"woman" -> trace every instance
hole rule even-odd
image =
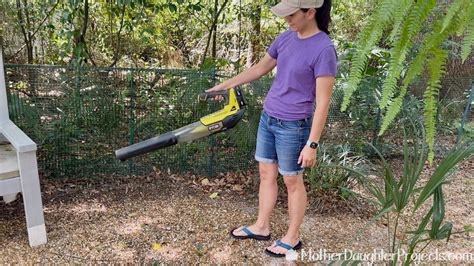
[[[264,251],[268,254],[277,257],[284,257],[288,250],[301,248],[302,244],[299,234],[307,203],[307,196],[303,180],[304,168],[315,166],[318,144],[327,116],[336,74],[337,57],[334,46],[328,35],[331,0],[284,0],[270,9],[273,13],[285,19],[291,29],[279,35],[269,48],[263,59],[257,64],[228,80],[208,90],[209,92],[223,90],[256,80],[277,67],[277,73],[270,90],[266,96],[257,134],[257,144],[255,157],[259,164],[260,181],[258,218],[254,224],[237,228],[230,232],[234,238],[241,239],[270,240],[270,215],[276,203],[278,190],[277,183],[278,173],[282,175],[288,192],[289,226],[285,235]]]

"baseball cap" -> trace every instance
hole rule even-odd
[[[302,8],[318,8],[322,6],[324,2],[324,0],[282,0],[280,3],[274,6],[270,9],[274,14],[278,16],[283,17],[290,15]]]

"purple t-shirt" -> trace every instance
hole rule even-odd
[[[288,30],[278,36],[268,49],[268,54],[273,58],[277,60],[277,72],[269,92],[266,97],[264,104],[264,109],[270,116],[285,120],[297,120],[306,118],[312,116],[314,111],[316,78],[322,76],[336,76],[337,66],[337,55],[333,44],[327,33],[321,32],[305,39],[300,39],[296,32]]]

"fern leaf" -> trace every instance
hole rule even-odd
[[[464,35],[464,38],[461,49],[461,58],[463,64],[465,61],[471,53],[472,49],[472,47],[474,44],[474,18],[472,18],[472,19],[468,25],[468,26]]]
[[[379,136],[383,135],[390,125],[395,119],[398,114],[401,110],[404,98],[406,96],[407,90],[409,86],[415,79],[417,77],[423,72],[426,60],[426,54],[421,54],[420,52],[410,64],[408,68],[405,76],[403,80],[399,95],[395,99],[387,108],[387,111],[383,119],[381,128],[379,132]]]
[[[397,6],[400,4],[400,0],[384,0],[381,5],[379,9],[379,13],[377,15],[379,20],[384,22],[385,23],[391,21],[392,21],[392,19],[395,14]]]
[[[446,18],[443,23],[442,32],[447,30],[449,35],[454,34],[459,36],[463,35],[463,40],[461,46],[461,57],[463,64],[472,51],[472,47],[474,43],[474,2],[471,0],[456,0],[450,7],[447,12]],[[457,8],[458,5],[461,8]]]
[[[441,31],[444,31],[448,26],[450,22],[455,16],[460,9],[464,6],[465,2],[465,0],[458,0],[453,2],[448,9],[444,18],[443,25]]]
[[[383,135],[388,128],[392,123],[401,110],[402,109],[402,105],[407,92],[407,88],[403,87],[399,94],[392,103],[388,106],[387,111],[383,119],[383,120],[380,131],[379,132],[379,136]]]
[[[411,9],[413,4],[413,0],[409,1],[403,0],[405,1],[399,1],[400,5],[398,6],[394,16],[393,26],[389,39],[392,43],[394,42],[396,37],[400,34],[400,31],[402,23],[406,18],[406,15],[410,9]]]
[[[426,59],[426,54],[422,53],[419,53],[411,63],[407,70],[406,74],[404,78],[403,83],[401,90],[405,89],[404,88],[404,87],[408,87],[423,71],[425,65]]]
[[[428,160],[432,163],[434,156],[434,143],[436,132],[436,121],[437,105],[439,89],[441,88],[441,78],[445,71],[445,65],[448,55],[446,51],[439,48],[434,48],[431,54],[433,56],[427,60],[427,67],[429,75],[428,86],[425,91],[424,96],[424,110],[426,134],[427,141],[429,148],[429,153]]]
[[[356,47],[358,47],[355,58],[353,58],[349,73],[349,78],[348,85],[344,93],[343,101],[341,107],[341,111],[345,111],[350,103],[350,98],[357,89],[362,78],[367,64],[368,58],[367,56],[371,50],[380,39],[385,28],[388,23],[393,17],[395,8],[398,3],[396,0],[383,0],[376,12],[377,13],[370,17],[372,18],[368,25],[364,28],[360,34],[356,43]]]
[[[419,54],[425,56],[430,53],[435,49],[441,46],[444,41],[452,34],[456,31],[459,26],[459,23],[456,23],[457,19],[453,20],[450,20],[446,29],[442,32],[442,23],[443,18],[441,17],[436,20],[432,22],[433,26],[433,30],[425,38],[420,49]]]
[[[459,10],[460,14],[457,15],[459,16],[455,16],[454,19],[458,20],[459,24],[459,26],[456,33],[459,37],[460,36],[464,33],[465,33],[466,29],[471,21],[474,20],[474,2],[470,0],[464,0],[463,7],[463,8]]]
[[[427,1],[419,1],[413,4],[403,25],[398,39],[396,40],[391,52],[392,56],[387,76],[382,87],[382,95],[380,105],[382,109],[387,107],[390,99],[395,92],[399,78],[403,69],[403,62],[405,61],[407,54],[413,46],[413,40],[416,34],[418,34],[422,28],[425,22],[428,18],[432,10],[436,5],[436,0],[429,0]]]

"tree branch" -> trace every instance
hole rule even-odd
[[[118,60],[119,47],[120,39],[121,32],[123,28],[124,22],[125,6],[127,5],[123,5],[122,7],[121,20],[119,29],[117,33],[117,40],[114,55],[114,59],[110,66],[108,67],[114,67]]]
[[[30,45],[29,43],[30,41],[28,37],[30,37],[29,36],[26,31],[24,18],[23,16],[21,2],[22,1],[18,0],[16,1],[17,11],[17,16],[20,23],[20,28],[24,38],[25,43],[24,46],[25,46],[29,49],[28,50],[30,49]],[[28,60],[29,62],[29,59]]]
[[[56,8],[60,2],[61,1],[57,1],[55,5],[49,10],[39,25],[31,35],[31,38],[34,38],[36,34],[43,25],[48,18],[49,18],[52,13]],[[5,60],[7,61],[13,58],[19,54],[26,46],[26,42],[20,49],[11,56]],[[18,0],[17,2],[17,7],[18,5]],[[24,36],[26,34],[25,32]]]
[[[211,39],[214,31],[215,31],[218,20],[218,18],[225,7],[229,1],[230,0],[225,0],[224,2],[218,11],[217,14],[215,14],[210,30],[206,44],[206,47],[203,56],[203,60],[202,58],[201,64],[203,64],[206,58],[207,51],[208,51]],[[219,0],[215,0],[217,1]]]

